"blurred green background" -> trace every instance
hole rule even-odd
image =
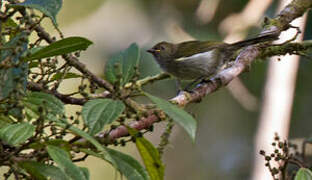
[[[114,54],[126,48],[133,42],[137,42],[142,49],[140,70],[142,77],[160,72],[159,68],[149,54],[145,53],[145,50],[161,40],[179,42],[187,40],[191,37],[201,40],[221,40],[226,36],[226,32],[220,28],[224,19],[234,13],[239,13],[247,4],[248,0],[167,0],[94,0],[90,1],[80,0],[66,0],[57,19],[65,36],[83,36],[93,41],[94,45],[84,52],[81,59],[91,70],[99,75],[103,75],[105,62]],[[171,143],[166,150],[163,158],[165,166],[165,180],[171,180],[246,179],[250,176],[252,166],[254,138],[258,122],[259,110],[267,68],[267,61],[257,61],[251,67],[250,72],[242,74],[240,78],[253,96],[258,100],[258,108],[252,111],[244,109],[229,92],[225,87],[207,97],[201,102],[197,104],[192,104],[187,107],[187,111],[192,112],[198,121],[197,141],[193,144],[181,127],[175,126],[171,139]],[[312,83],[306,83],[311,81],[312,71],[312,62],[302,58],[300,65],[291,122],[290,137],[310,137],[311,131]],[[98,159],[88,158],[86,162],[79,165],[89,167],[91,178],[95,180],[104,179],[113,179],[120,176],[108,164]],[[175,84],[173,80],[165,80],[149,85],[144,89],[155,95],[167,99],[176,95]],[[154,133],[146,136],[157,146],[159,137],[164,128],[164,124],[156,124]],[[255,36],[260,29],[261,20],[256,25],[244,30],[249,36]],[[311,39],[312,34],[311,12],[305,32],[305,39]],[[277,1],[273,2],[262,17],[267,16],[272,17],[275,13]],[[132,154],[139,158],[134,146],[129,144],[126,148],[119,148],[119,150]],[[199,13],[199,6],[204,1],[217,3],[216,9],[212,5],[204,7]],[[68,84],[65,88],[75,87],[74,82]],[[53,30],[52,26],[46,26]]]

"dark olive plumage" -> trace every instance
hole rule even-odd
[[[262,42],[271,40],[276,39],[276,36],[267,35],[266,36],[258,37],[235,43],[229,44],[221,42],[209,41],[190,41],[184,42],[177,44],[166,42],[161,42],[157,44],[147,51],[152,54],[157,62],[164,71],[174,76],[179,79],[184,79],[189,80],[201,78],[209,77],[215,74],[224,67],[225,63],[229,61],[235,52],[243,47]]]

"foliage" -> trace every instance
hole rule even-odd
[[[79,179],[84,180],[92,178],[87,168],[77,166],[75,162],[83,161],[89,156],[93,156],[105,161],[111,165],[129,180],[159,180],[164,179],[164,167],[162,163],[160,154],[153,144],[143,137],[143,133],[139,130],[148,128],[152,129],[150,125],[137,130],[132,129],[130,121],[144,119],[146,115],[156,114],[156,119],[166,120],[171,118],[182,126],[190,135],[193,141],[195,139],[196,121],[188,113],[166,101],[145,93],[154,103],[169,116],[164,115],[156,108],[149,110],[145,108],[145,104],[141,104],[132,99],[138,95],[145,96],[141,88],[142,84],[138,83],[138,69],[141,51],[137,44],[133,43],[128,48],[112,57],[105,66],[105,80],[96,76],[83,65],[79,60],[80,53],[92,45],[91,41],[83,37],[64,37],[58,29],[61,39],[57,40],[41,27],[42,20],[49,17],[57,29],[56,16],[62,6],[62,0],[26,0],[20,4],[10,0],[5,8],[6,13],[1,19],[0,64],[0,76],[1,80],[0,93],[0,136],[2,149],[0,153],[1,161],[1,166],[6,166],[10,169],[4,176],[8,178],[13,175],[16,179]],[[125,146],[127,142],[134,142],[141,155],[144,166],[131,156],[107,147],[111,144]],[[81,83],[74,92],[69,95],[63,94],[58,89],[65,79],[81,79]],[[110,136],[111,132],[128,128],[132,133],[123,134],[131,139]],[[81,110],[76,112],[75,116],[68,115],[65,109],[70,104],[81,106]],[[38,34],[37,39],[29,40],[33,34]],[[64,139],[69,134],[73,138],[69,140]],[[72,72],[71,68],[76,68],[79,72]],[[78,98],[74,95],[79,95],[83,98]],[[168,134],[165,141],[168,141]]]
[[[311,170],[310,170],[306,168],[300,168],[295,177],[295,180],[311,180],[312,178],[312,174]]]
[[[288,179],[303,180],[307,180],[312,179],[312,173],[310,169],[308,169],[310,162],[308,155],[304,152],[307,150],[306,145],[311,143],[308,139],[304,140],[302,146],[302,150],[299,150],[298,145],[290,142],[286,140],[282,140],[276,133],[275,138],[271,145],[274,147],[274,151],[272,153],[268,153],[263,150],[260,151],[260,155],[262,155],[266,161],[265,165],[271,173],[273,179]],[[296,169],[296,171],[293,170]]]
[[[171,102],[161,99],[143,91],[141,86],[166,77],[160,75],[139,79],[139,67],[141,56],[141,50],[137,44],[133,43],[123,51],[116,54],[107,61],[103,79],[91,72],[79,59],[81,52],[86,50],[94,43],[83,37],[68,37],[64,38],[62,32],[58,29],[56,18],[58,13],[62,6],[62,0],[26,0],[19,4],[14,0],[8,0],[0,19],[0,140],[0,166],[8,166],[8,171],[4,175],[5,180],[12,177],[16,179],[65,179],[82,180],[93,179],[87,168],[77,166],[76,162],[84,161],[87,157],[92,156],[104,161],[109,164],[129,180],[164,180],[165,168],[161,158],[164,148],[168,144],[173,122],[179,124],[188,134],[193,142],[195,142],[197,123],[193,116],[181,108]],[[157,148],[145,138],[144,134],[153,131],[153,123],[167,121],[167,128],[161,136],[161,143]],[[129,155],[113,149],[109,146],[124,146],[128,143],[134,143],[141,157],[143,164]],[[81,84],[68,94],[62,93],[59,89],[66,79],[79,79]],[[45,18],[49,18],[58,32],[60,39],[51,36],[52,33],[46,31],[40,26]],[[287,162],[290,158],[286,144],[282,142],[282,146],[274,156],[281,156],[283,161]],[[311,178],[311,173],[308,168],[301,167],[296,174],[296,179],[306,179]],[[81,108],[72,116],[66,110],[68,105],[76,105]],[[280,172],[285,173],[281,170],[271,170],[273,177]],[[138,96],[151,100],[149,102],[137,100]],[[29,38],[35,34],[34,38]],[[76,69],[75,73],[71,69]]]
[[[197,125],[196,121],[191,115],[184,111],[181,111],[181,109],[174,105],[166,101],[151,95],[147,93],[145,93],[147,97],[148,97],[161,109],[169,116],[175,121],[181,125],[187,132],[193,141],[194,143],[195,139]]]

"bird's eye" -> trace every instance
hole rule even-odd
[[[165,47],[164,46],[160,46],[160,50],[165,50]]]

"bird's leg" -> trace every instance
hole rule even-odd
[[[205,78],[206,77],[202,76],[198,78],[193,81],[187,85],[184,89],[184,91],[191,92],[192,90],[191,91],[192,86],[193,86],[197,83],[198,83],[202,82]]]
[[[211,80],[207,78],[202,78],[200,82],[199,81],[199,85],[203,83],[207,83],[212,81]]]
[[[182,87],[182,83],[180,79],[176,79],[175,83],[176,82],[177,95],[178,94],[182,91],[183,91]]]

